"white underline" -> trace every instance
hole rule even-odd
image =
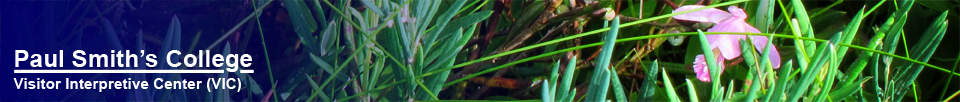
[[[159,70],[14,70],[14,73],[226,73],[226,71],[224,70],[163,70],[157,69]],[[253,70],[240,70],[240,73],[253,73]]]

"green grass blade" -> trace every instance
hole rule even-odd
[[[450,4],[450,8],[438,18],[437,19],[438,22],[433,26],[436,28],[430,28],[435,30],[428,32],[428,35],[426,35],[424,40],[427,44],[426,43],[425,49],[431,49],[431,46],[437,38],[441,33],[441,32],[445,30],[450,30],[459,29],[461,28],[445,28],[448,23],[453,16],[455,16],[457,11],[461,8],[463,4],[465,4],[467,0],[458,0],[451,5]]]
[[[574,79],[574,74],[576,69],[576,63],[578,58],[577,56],[573,56],[568,62],[568,64],[565,71],[564,72],[562,81],[561,81],[557,97],[561,98],[563,100],[559,100],[561,101],[568,102],[573,100],[566,100],[566,97],[574,97],[575,93],[568,93],[570,89],[570,87]]]
[[[793,87],[794,92],[790,94],[786,101],[796,101],[800,99],[801,95],[805,95],[809,87],[818,75],[822,69],[825,64],[827,63],[829,58],[830,58],[829,53],[834,53],[835,49],[835,44],[830,41],[828,41],[823,44],[829,44],[825,46],[819,46],[817,55],[812,59],[817,59],[812,62],[814,63],[809,63],[807,70],[803,71],[803,76],[802,74],[800,81],[799,79],[799,84]]]
[[[617,102],[627,102],[629,101],[624,91],[623,85],[620,80],[616,71],[617,70],[609,70],[609,73],[611,73],[611,79],[612,83],[611,84],[613,88],[614,94],[616,98]]]
[[[643,83],[639,91],[642,96],[637,100],[640,101],[653,101],[654,95],[656,92],[657,87],[656,83],[658,70],[660,68],[659,65],[658,60],[654,60],[649,67],[645,68],[647,69],[645,76],[646,75],[650,76],[646,78],[645,77]]]
[[[692,82],[688,79],[685,80],[688,84],[685,85],[688,87],[688,92],[690,100],[688,101],[694,102],[698,102],[699,100],[694,86]]]
[[[788,79],[792,71],[793,73],[793,65],[792,60],[788,60],[787,62],[782,65],[784,65],[780,71],[779,70],[779,75],[776,82],[773,84],[774,86],[763,100],[763,102],[782,102],[781,98],[784,94],[785,91],[790,91],[785,89],[788,87],[786,85],[793,79]]]
[[[323,101],[331,101],[329,97],[327,97],[326,93],[323,92],[321,87],[318,85],[317,85],[316,81],[312,80],[314,79],[308,76],[310,75],[306,75],[307,78],[306,78],[309,83],[313,89],[314,91],[312,93],[311,97],[313,96],[319,96],[322,102]],[[313,101],[312,98],[311,98],[306,101],[310,102],[308,101]]]
[[[800,71],[805,71],[808,65],[806,64],[809,63],[809,56],[813,54],[814,53],[809,53],[805,50],[808,49],[812,49],[812,47],[809,47],[805,46],[807,42],[799,40],[794,40],[794,46],[797,48],[795,49],[797,53],[796,55],[798,59],[797,60],[797,61],[802,64],[799,64]],[[797,20],[798,19],[792,19],[792,22],[790,27],[794,37],[803,37],[799,34],[801,34],[801,29]]]
[[[541,91],[542,94],[541,97],[542,102],[554,102],[553,98],[555,97],[550,95],[552,95],[552,92],[550,91],[551,83],[550,85],[551,80],[544,80],[541,87],[542,90]]]
[[[754,16],[755,16],[755,19],[754,24],[760,32],[767,33],[772,31],[769,31],[774,18],[774,9],[775,5],[773,1],[771,0],[760,0],[760,2],[757,11]]]
[[[790,2],[794,8],[793,9],[795,12],[795,16],[798,21],[793,23],[798,23],[801,31],[801,35],[805,36],[806,37],[813,38],[815,37],[814,32],[812,28],[812,25],[806,10],[800,0],[795,0]],[[810,41],[805,41],[804,46],[807,48],[818,48],[814,42]],[[810,54],[814,53],[814,49],[806,49],[805,53],[810,53]],[[806,56],[809,57],[813,57],[811,56]]]
[[[703,50],[704,58],[706,59],[709,70],[712,85],[712,92],[710,100],[713,101],[720,101],[721,97],[717,97],[722,95],[724,93],[720,93],[720,82],[719,78],[720,72],[719,65],[716,65],[717,60],[716,57],[712,51],[710,47],[709,41],[706,40],[708,39],[706,36],[701,30],[698,30],[701,46]]]
[[[553,101],[556,100],[557,94],[558,94],[557,89],[558,84],[550,84],[551,82],[555,83],[560,81],[558,81],[560,66],[560,62],[558,59],[556,63],[555,61],[554,67],[552,69],[550,75],[549,73],[550,79],[551,80],[545,81],[542,87],[544,87],[544,90],[549,90],[544,92],[546,92],[547,93],[543,93],[545,97],[543,100],[548,101],[546,97],[549,97],[550,100],[549,101]],[[546,86],[549,84],[551,86]]]
[[[943,12],[930,26],[925,33],[917,43],[910,50],[911,54],[911,59],[919,60],[924,62],[928,61],[935,51],[946,33],[947,28],[947,24],[946,19],[948,12]],[[912,63],[906,63],[906,65],[902,65],[907,69],[898,74],[896,81],[901,84],[897,84],[898,89],[893,90],[898,94],[894,94],[894,101],[900,101],[905,94],[907,90],[907,86],[912,85],[916,78],[924,68],[923,66]]]
[[[617,29],[612,29],[605,35],[603,40],[604,42],[601,52],[597,59],[598,60],[597,67],[594,72],[595,72],[593,78],[598,82],[594,82],[591,85],[591,91],[588,91],[588,95],[592,95],[590,97],[586,97],[588,101],[593,101],[597,102],[601,101],[605,101],[607,90],[610,85],[611,73],[607,70],[610,70],[610,62],[612,58],[612,55],[616,41],[616,38],[618,34],[618,30],[620,25],[620,18],[618,17],[613,19],[610,25],[610,28],[615,28]]]
[[[374,0],[359,0],[367,9],[372,11],[379,15],[385,15],[385,14],[382,9],[372,2]]]
[[[897,5],[900,7],[894,14],[890,16],[890,19],[888,19],[887,23],[894,22],[891,24],[884,24],[881,28],[880,32],[882,32],[889,35],[885,38],[884,44],[888,44],[883,47],[884,51],[890,52],[891,53],[895,52],[897,47],[899,43],[897,43],[901,38],[901,31],[907,20],[907,14],[913,4],[913,0],[906,0]]]
[[[664,85],[665,87],[666,92],[667,92],[666,96],[668,97],[671,102],[680,102],[680,101],[676,93],[672,83],[669,77],[666,72],[667,71],[661,71],[663,76],[662,75]]]

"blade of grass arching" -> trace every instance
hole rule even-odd
[[[806,10],[802,3],[801,4],[801,0],[793,0],[795,1],[790,1],[794,8],[795,14],[796,19],[800,22],[793,22],[795,23],[799,23],[800,31],[801,29],[801,34],[806,37],[812,38],[816,37],[815,36],[813,32],[812,25]],[[805,41],[804,46],[807,48],[818,48],[814,42],[810,41]],[[806,49],[806,53],[810,54],[814,53],[814,49]],[[813,56],[809,56],[807,58],[811,57]]]
[[[305,75],[308,77],[306,78],[305,78],[310,84],[314,91],[312,92],[311,97],[311,98],[308,99],[307,102],[313,102],[314,97],[313,99],[312,97],[314,96],[319,96],[321,100],[319,101],[330,101],[330,99],[331,98],[327,97],[326,93],[323,92],[321,87],[317,85],[317,83],[313,80],[314,79],[308,76],[310,75]]]
[[[570,87],[574,79],[574,75],[576,68],[576,64],[578,57],[574,56],[569,60],[563,75],[563,78],[560,84],[558,94],[560,95],[555,95],[560,98],[562,99],[559,101],[565,102],[569,102],[573,100],[566,100],[566,97],[574,97],[576,93],[570,93]]]
[[[860,80],[856,81],[855,80],[856,84],[850,84],[842,86],[838,89],[829,93],[829,97],[828,98],[829,100],[834,102],[838,102],[843,99],[853,95],[854,94],[858,92],[862,87],[865,82],[872,78],[872,77],[867,76],[869,77],[861,78]]]
[[[917,44],[913,46],[911,55],[916,55],[911,57],[913,59],[919,60],[924,62],[928,61],[933,54],[936,50],[946,32],[947,28],[946,16],[949,13],[945,11],[936,19],[926,31]],[[914,81],[924,67],[913,63],[907,63],[904,65],[907,69],[898,75],[896,80],[901,84],[897,84],[899,89],[895,89],[896,93],[894,96],[894,101],[900,101],[908,89],[907,86],[912,85]]]
[[[719,65],[716,64],[717,62],[716,56],[715,56],[710,47],[709,41],[706,40],[708,39],[705,35],[701,30],[696,30],[699,34],[700,41],[702,49],[706,49],[707,50],[703,50],[704,58],[706,59],[710,75],[710,77],[712,81],[712,91],[710,100],[713,101],[722,101],[720,96],[724,93],[720,93],[720,82],[719,78],[720,72]]]
[[[662,73],[661,72],[662,77],[666,92],[667,92],[666,96],[668,97],[671,102],[680,102],[680,100],[678,97],[678,96],[675,91],[675,87],[674,89],[673,86],[672,82],[671,82],[669,77],[666,72],[667,71],[661,71]],[[598,102],[600,101],[595,101]]]
[[[685,79],[685,80],[687,83],[686,85],[688,89],[688,93],[690,100],[688,101],[693,102],[699,102],[698,96],[697,96],[695,88],[693,84],[689,79]]]
[[[804,71],[802,77],[801,75],[800,83],[791,88],[795,90],[794,93],[788,95],[787,101],[797,101],[801,96],[806,94],[811,83],[820,73],[821,69],[827,63],[829,58],[833,56],[828,56],[828,53],[834,53],[835,49],[835,44],[830,41],[826,41],[824,44],[827,46],[819,46],[816,56],[811,59],[816,59],[811,63],[807,63],[809,67]]]
[[[788,82],[792,80],[788,78],[790,75],[793,69],[793,65],[792,60],[788,60],[787,62],[782,65],[784,65],[780,71],[777,80],[773,85],[774,89],[773,87],[768,94],[765,97],[762,102],[781,102],[781,99],[783,99],[784,93],[785,91],[789,91],[790,90],[786,90]]]

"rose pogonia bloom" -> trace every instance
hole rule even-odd
[[[705,82],[710,82],[711,80],[709,69],[706,64],[707,63],[705,58],[703,54],[700,54],[696,56],[693,67],[695,68],[693,69],[696,73],[697,78],[702,81]],[[717,61],[717,65],[721,68],[718,70],[722,73],[724,69],[723,60],[723,58],[719,58],[718,56]]]
[[[713,8],[710,8],[685,14],[674,16],[674,19],[703,22],[711,22],[717,24],[706,31],[709,32],[738,32],[759,33],[761,32],[744,21],[748,17],[743,10],[735,6],[729,6],[728,12]],[[731,60],[741,55],[740,42],[739,44],[740,39],[745,39],[750,38],[751,42],[757,50],[762,51],[765,49],[769,40],[766,36],[753,35],[749,36],[745,35],[725,34],[706,35],[706,36],[711,49],[704,49],[706,50],[717,49],[719,52],[718,62],[721,67],[721,73],[723,68],[723,59]],[[697,74],[698,79],[705,82],[710,82],[710,77],[709,72],[702,54],[697,56],[694,63],[694,69]],[[771,47],[770,60],[773,64],[774,68],[780,68],[780,58],[778,50],[774,47]],[[705,7],[701,5],[688,5],[677,8],[674,12],[678,12]]]

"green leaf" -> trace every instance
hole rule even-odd
[[[927,62],[932,56],[935,51],[946,33],[947,27],[946,19],[948,12],[945,11],[930,25],[923,36],[921,38],[910,50],[911,59],[915,59],[923,62]],[[905,94],[907,90],[912,89],[907,86],[914,84],[913,83],[917,77],[924,68],[924,66],[913,63],[906,63],[901,70],[900,74],[894,77],[897,83],[899,83],[894,90],[896,92],[893,95],[895,101],[900,101]],[[939,69],[943,70],[950,71],[945,69]]]
[[[661,72],[657,69],[661,68],[658,65],[658,61],[656,60],[646,68],[647,70],[645,75],[647,75],[650,77],[644,78],[643,84],[641,87],[640,92],[641,96],[638,101],[653,101],[654,95],[656,92],[657,87],[656,82],[657,78],[656,74]]]
[[[698,102],[699,100],[697,94],[697,93],[692,82],[688,79],[684,80],[687,82],[688,91],[689,97],[691,102]]]
[[[800,34],[804,36],[805,37],[813,38],[815,37],[811,21],[803,4],[800,0],[795,0],[790,2],[794,8],[793,9],[795,12],[797,21],[799,22],[795,22],[793,23],[798,23],[801,31]],[[805,41],[804,46],[807,48],[817,48],[813,41]],[[805,53],[810,53],[810,54],[814,53],[814,49],[806,49]],[[812,56],[806,56],[808,58]]]
[[[613,87],[614,95],[616,96],[617,102],[628,102],[626,95],[624,91],[623,85],[620,80],[616,71],[617,70],[609,70],[609,73],[611,73],[612,87]]]
[[[680,101],[676,93],[672,83],[669,77],[666,72],[667,71],[662,71],[664,85],[666,89],[665,89],[667,93],[666,96],[668,96],[668,97],[671,102],[680,102]]]
[[[365,6],[366,6],[367,9],[372,11],[378,14],[379,15],[385,15],[385,14],[381,9],[381,8],[377,6],[372,2],[370,2],[374,0],[358,0]]]
[[[591,90],[589,91],[587,95],[591,95],[586,99],[589,101],[593,101],[597,102],[601,101],[605,101],[606,95],[611,79],[611,73],[607,70],[610,70],[610,65],[615,44],[618,33],[620,19],[621,18],[617,17],[610,23],[610,27],[616,29],[611,29],[604,37],[603,41],[604,41],[603,47],[600,54],[597,58],[597,67],[594,72],[593,81],[599,81],[597,82],[592,82],[591,86]]]
[[[321,87],[317,85],[316,81],[315,81],[307,75],[306,74],[306,78],[310,85],[313,89],[314,91],[310,92],[312,93],[311,97],[314,96],[319,96],[321,99],[321,101],[331,101],[329,97],[327,97],[326,93],[323,92]],[[306,101],[313,101],[312,98],[308,100]]]
[[[763,102],[780,102],[784,95],[784,92],[790,90],[786,90],[788,84],[792,83],[790,77],[789,78],[790,75],[793,71],[793,65],[792,60],[788,60],[787,62],[782,65],[784,65],[780,71],[779,70],[779,75],[776,81],[775,81],[773,85],[774,87],[769,90],[770,91],[764,99],[763,97]]]
[[[311,34],[318,28],[315,19],[309,9],[303,1],[291,0],[289,1],[283,1],[285,7],[288,12],[290,19],[294,26],[294,30],[304,43],[302,44],[316,44],[316,39]],[[313,46],[304,46],[305,50],[310,52],[319,54],[320,51],[316,50]]]
[[[576,63],[578,58],[577,56],[573,56],[568,62],[566,69],[564,72],[563,78],[560,84],[560,85],[557,97],[561,98],[561,100],[559,101],[568,102],[573,101],[571,100],[566,100],[568,96],[569,97],[575,97],[576,93],[570,92],[570,87],[574,79],[574,74],[576,69]]]
[[[707,63],[707,66],[709,70],[712,86],[711,96],[710,100],[713,101],[721,101],[722,97],[719,97],[724,93],[720,93],[721,89],[720,88],[720,82],[719,84],[720,78],[719,79],[720,74],[719,70],[720,72],[719,66],[721,65],[717,65],[718,60],[715,58],[718,56],[715,56],[710,47],[709,41],[706,39],[708,39],[702,31],[698,29],[699,36],[701,45],[701,48],[705,50],[703,50],[704,57]]]
[[[483,11],[475,13],[465,16],[459,18],[448,23],[450,24],[445,28],[451,29],[455,29],[468,26],[471,25],[476,25],[476,23],[480,22],[488,18],[492,13],[492,11],[486,10],[487,11]],[[449,34],[453,31],[451,30],[444,30],[442,34],[448,35]]]

